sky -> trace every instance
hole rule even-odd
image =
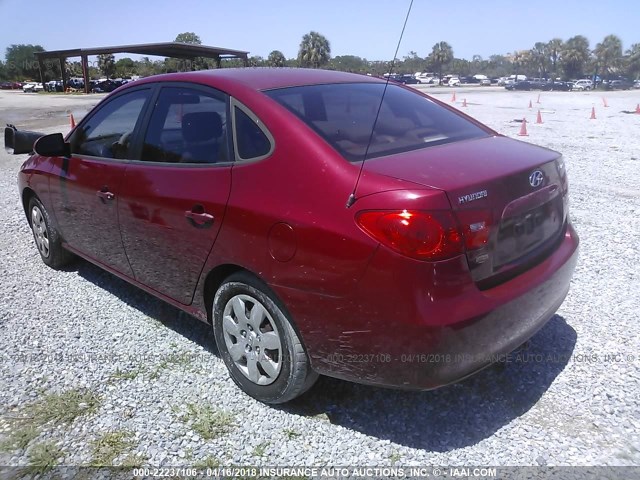
[[[411,0],[201,0],[156,0],[152,2],[111,0],[104,2],[63,2],[36,0],[0,0],[0,59],[9,45],[22,43],[39,44],[48,50],[173,41],[178,33],[190,31],[199,35],[204,45],[249,51],[251,55],[266,57],[273,50],[281,50],[287,58],[295,58],[302,36],[312,30],[323,34],[330,42],[332,56],[355,55],[371,60],[392,60]],[[471,59],[473,55],[488,56],[532,48],[534,43],[558,37],[564,40],[579,34],[587,37],[592,48],[608,34],[618,35],[625,51],[634,43],[640,43],[640,0],[473,0],[437,1],[415,0],[398,53],[400,59],[412,50],[422,57],[427,56],[436,42],[445,41],[452,45],[455,57]]]

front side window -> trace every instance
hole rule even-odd
[[[346,84],[332,84],[291,87],[266,91],[266,94],[291,111],[304,121],[349,161],[361,161],[367,158],[378,157],[468,139],[488,136],[487,132],[463,117],[418,94],[396,85],[388,84],[381,106],[385,85],[381,83],[350,83]]]
[[[155,105],[144,139],[142,154],[143,161],[196,164],[211,164],[229,161],[227,134],[227,100],[222,94],[183,87],[165,87],[161,91]]]
[[[150,89],[143,89],[120,95],[103,106],[78,128],[74,132],[70,140],[72,153],[82,155],[116,159],[130,159],[132,155],[131,148],[133,132],[146,102],[150,95]]]

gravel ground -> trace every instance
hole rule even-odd
[[[606,93],[607,109],[599,92],[542,92],[517,92],[489,89],[458,90],[456,106],[500,132],[563,152],[570,177],[571,215],[582,240],[581,255],[568,298],[548,325],[505,363],[491,367],[464,382],[431,392],[400,392],[361,386],[323,377],[307,395],[289,405],[273,409],[242,394],[230,380],[216,352],[212,334],[205,325],[82,260],[62,272],[52,271],[40,261],[16,193],[16,173],[25,156],[0,155],[0,245],[2,252],[0,295],[0,436],[3,440],[0,466],[36,464],[42,445],[52,441],[58,464],[79,465],[96,462],[99,443],[110,433],[129,439],[114,449],[107,463],[135,465],[377,465],[640,465],[640,325],[638,321],[640,281],[637,239],[640,234],[640,115],[629,114],[640,100],[640,91]],[[67,131],[66,111],[84,112],[101,97],[30,96],[29,104],[21,103],[22,94],[1,94],[0,119],[12,118],[20,126],[54,131],[55,122]],[[32,414],[35,407],[53,403],[51,394],[79,390],[90,396],[74,403],[79,412],[66,422]],[[30,416],[32,428],[22,445],[10,444],[25,425],[24,416]],[[431,89],[434,96],[449,102],[451,89]],[[528,137],[517,137],[523,116],[528,120]],[[534,124],[538,107],[545,123]],[[597,119],[589,120],[594,105]]]

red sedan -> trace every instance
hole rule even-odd
[[[465,378],[523,343],[548,321],[566,297],[577,257],[578,239],[568,217],[568,186],[563,160],[559,153],[506,138],[454,109],[408,87],[365,76],[317,70],[277,69],[223,69],[151,77],[125,85],[98,104],[64,140],[60,133],[41,137],[19,173],[20,195],[43,262],[57,269],[77,254],[212,325],[218,349],[234,381],[248,394],[267,403],[283,403],[305,392],[321,374],[367,384],[429,390]]]

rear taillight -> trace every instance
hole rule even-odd
[[[461,233],[451,212],[441,211],[429,212],[408,210],[386,211],[365,211],[357,213],[356,220],[360,228],[373,238],[388,247],[404,255],[415,259],[435,261],[453,257],[463,253],[463,241]]]
[[[492,215],[490,211],[476,210],[462,210],[457,212],[457,215],[462,227],[462,231],[464,239],[464,244],[467,251],[477,250],[487,245],[489,240]]]

